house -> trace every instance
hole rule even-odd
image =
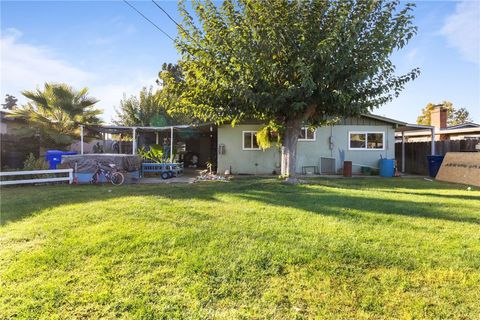
[[[28,127],[28,125],[24,120],[17,118],[7,117],[12,112],[8,110],[0,110],[0,144],[1,148],[0,157],[0,168],[22,168],[25,160],[30,153],[34,154],[38,158],[40,149],[39,144],[38,137],[20,137],[17,132]]]
[[[452,126],[447,126],[448,110],[441,105],[436,105],[431,112],[430,117],[431,121],[431,125],[434,129],[435,141],[452,140],[480,139],[480,124],[469,122],[463,124]],[[425,129],[427,130],[418,130],[407,132],[405,132],[404,137],[406,142],[423,142],[431,140],[431,130]],[[400,142],[400,136],[398,133],[397,137]]]
[[[356,118],[345,118],[331,126],[319,127],[312,131],[305,127],[301,131],[297,148],[297,162],[296,173],[316,172],[321,173],[338,173],[343,167],[343,162],[347,160],[353,162],[353,172],[358,173],[362,171],[362,167],[367,168],[377,168],[380,158],[395,158],[395,128],[407,125],[403,122],[371,114],[366,114]],[[263,124],[252,122],[245,122],[233,127],[228,124],[218,126],[218,140],[217,173],[224,173],[228,171],[234,174],[280,174],[280,150],[276,146],[262,151],[258,146],[256,140],[256,134]]]

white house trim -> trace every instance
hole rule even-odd
[[[299,138],[298,141],[307,142],[312,142],[316,141],[316,135],[317,129],[313,130],[313,139],[308,139],[307,136],[307,132],[309,129],[309,127],[302,127],[302,129],[300,130],[304,131],[305,135],[305,138]]]
[[[253,145],[254,134],[256,135],[258,131],[250,130],[245,130],[247,131],[242,131],[242,150],[247,151],[256,151],[260,150],[260,147],[256,148],[254,148]],[[252,147],[248,148],[245,148],[245,133],[250,133],[252,134],[252,138],[251,145]]]
[[[348,150],[357,151],[380,151],[385,150],[385,135],[386,135],[385,131],[348,131],[347,144],[348,142]],[[364,134],[366,139],[365,140],[365,147],[363,148],[353,148],[351,147],[350,138],[351,134]],[[368,148],[368,134],[382,134],[382,148]]]

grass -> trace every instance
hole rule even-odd
[[[54,186],[3,188],[1,203],[2,225],[0,229],[0,318],[77,319],[81,318],[172,319],[340,319],[376,319],[389,318],[420,319],[474,319],[480,315],[480,190],[469,191],[463,186],[409,179],[348,179],[312,180],[309,185],[288,186],[271,179],[242,179],[226,183],[206,183],[191,185],[79,186],[58,185]]]

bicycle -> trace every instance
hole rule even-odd
[[[97,161],[97,165],[96,170],[92,177],[91,182],[93,184],[98,184],[100,180],[100,175],[104,176],[106,180],[114,185],[119,185],[123,184],[124,180],[124,175],[120,172],[118,170],[115,165],[116,164],[109,164],[110,170],[102,168],[100,164]]]

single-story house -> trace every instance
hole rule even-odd
[[[167,155],[173,153],[173,161],[183,162],[186,168],[204,168],[211,163],[219,174],[229,173],[234,174],[279,174],[281,170],[281,150],[277,146],[261,151],[256,140],[256,134],[264,124],[253,121],[245,121],[234,126],[228,124],[216,125],[212,123],[158,127],[94,126],[84,126],[89,130],[99,133],[122,134],[129,135],[129,148],[120,147],[115,153],[136,153],[139,146],[149,146],[153,144],[162,144]],[[410,124],[381,116],[370,114],[365,114],[358,117],[346,117],[330,126],[317,127],[314,131],[307,127],[302,129],[297,147],[297,163],[296,172],[300,174],[304,173],[336,174],[341,173],[344,161],[352,161],[354,173],[360,173],[365,170],[378,169],[380,158],[401,159],[405,153],[395,155],[395,133],[402,135],[402,151],[404,147],[406,133],[417,130],[427,130],[433,139],[435,127]],[[430,154],[435,154],[434,143]],[[89,151],[82,148],[81,153]]]
[[[338,173],[343,167],[343,161],[353,161],[353,173],[361,173],[362,167],[373,168],[378,168],[378,163],[381,158],[395,159],[395,129],[401,126],[405,126],[404,122],[399,121],[371,114],[366,114],[355,118],[351,117],[343,119],[331,126],[319,127],[312,131],[307,127],[303,128],[299,138],[297,149],[297,173]],[[263,125],[255,122],[244,122],[233,127],[228,124],[218,126],[217,133],[218,152],[217,159],[217,173],[224,173],[228,171],[234,174],[280,174],[280,157],[281,153],[279,147],[272,147],[266,150],[261,150],[256,141],[256,133]]]

